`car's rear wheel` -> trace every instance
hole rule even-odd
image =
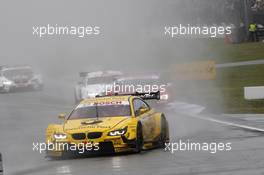
[[[159,146],[160,148],[164,148],[165,146],[166,141],[167,143],[167,124],[165,116],[161,116],[161,130],[159,142]]]
[[[142,149],[143,145],[143,136],[142,127],[141,123],[138,123],[137,128],[136,144],[136,151],[134,152],[139,153],[140,153]]]

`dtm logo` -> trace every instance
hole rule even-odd
[[[2,157],[1,152],[0,154],[0,175],[3,175],[3,170]]]

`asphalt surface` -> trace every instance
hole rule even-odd
[[[207,151],[176,151],[173,153],[159,149],[142,152],[141,154],[128,154],[113,156],[103,156],[51,161],[46,159],[45,155],[33,150],[33,142],[44,142],[45,138],[45,129],[49,123],[58,123],[59,121],[56,116],[61,112],[69,112],[73,103],[73,88],[72,83],[67,84],[64,80],[47,84],[45,89],[40,92],[22,92],[7,94],[0,94],[0,150],[3,156],[4,170],[4,175],[23,175],[27,174],[42,175],[53,175],[61,174],[72,175],[95,174],[106,175],[113,174],[162,174],[171,175],[176,174],[180,175],[203,174],[218,174],[247,175],[264,174],[264,135],[260,132],[255,132],[214,122],[203,120],[185,115],[176,113],[173,109],[166,110],[165,113],[169,121],[170,126],[171,142],[187,141],[194,142],[205,143],[221,142],[226,143],[231,142],[232,151],[219,151],[214,154]],[[253,118],[249,121],[253,123],[258,123],[258,127],[264,128],[264,122],[261,124]],[[240,116],[236,116],[231,120],[235,123]],[[206,115],[210,117],[220,117],[222,116]]]

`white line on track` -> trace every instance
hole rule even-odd
[[[196,115],[186,115],[194,118],[202,119],[200,120],[206,120],[212,122],[223,124],[230,126],[238,127],[241,128],[251,130],[253,131],[264,132],[264,129],[253,127],[245,125],[242,125],[230,122],[220,120],[211,118],[209,117],[200,116]]]

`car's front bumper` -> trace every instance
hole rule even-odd
[[[4,90],[4,86],[2,85],[0,85],[0,92]]]
[[[56,149],[48,149],[47,152],[47,156],[50,157],[61,157],[64,155],[75,155],[96,154],[102,154],[117,153],[134,151],[136,147],[136,144],[135,139],[130,140],[125,136],[121,136],[109,137],[111,136],[100,139],[94,139],[90,142],[86,140],[78,141],[73,140],[65,141],[56,141],[52,143],[55,144],[63,143],[68,146],[66,146],[57,147]],[[72,150],[73,149],[68,149],[69,148],[73,145],[77,145],[79,144],[94,144],[92,145],[98,144],[99,149],[88,149],[90,150],[80,148]],[[67,147],[67,149],[66,150],[65,147]]]

